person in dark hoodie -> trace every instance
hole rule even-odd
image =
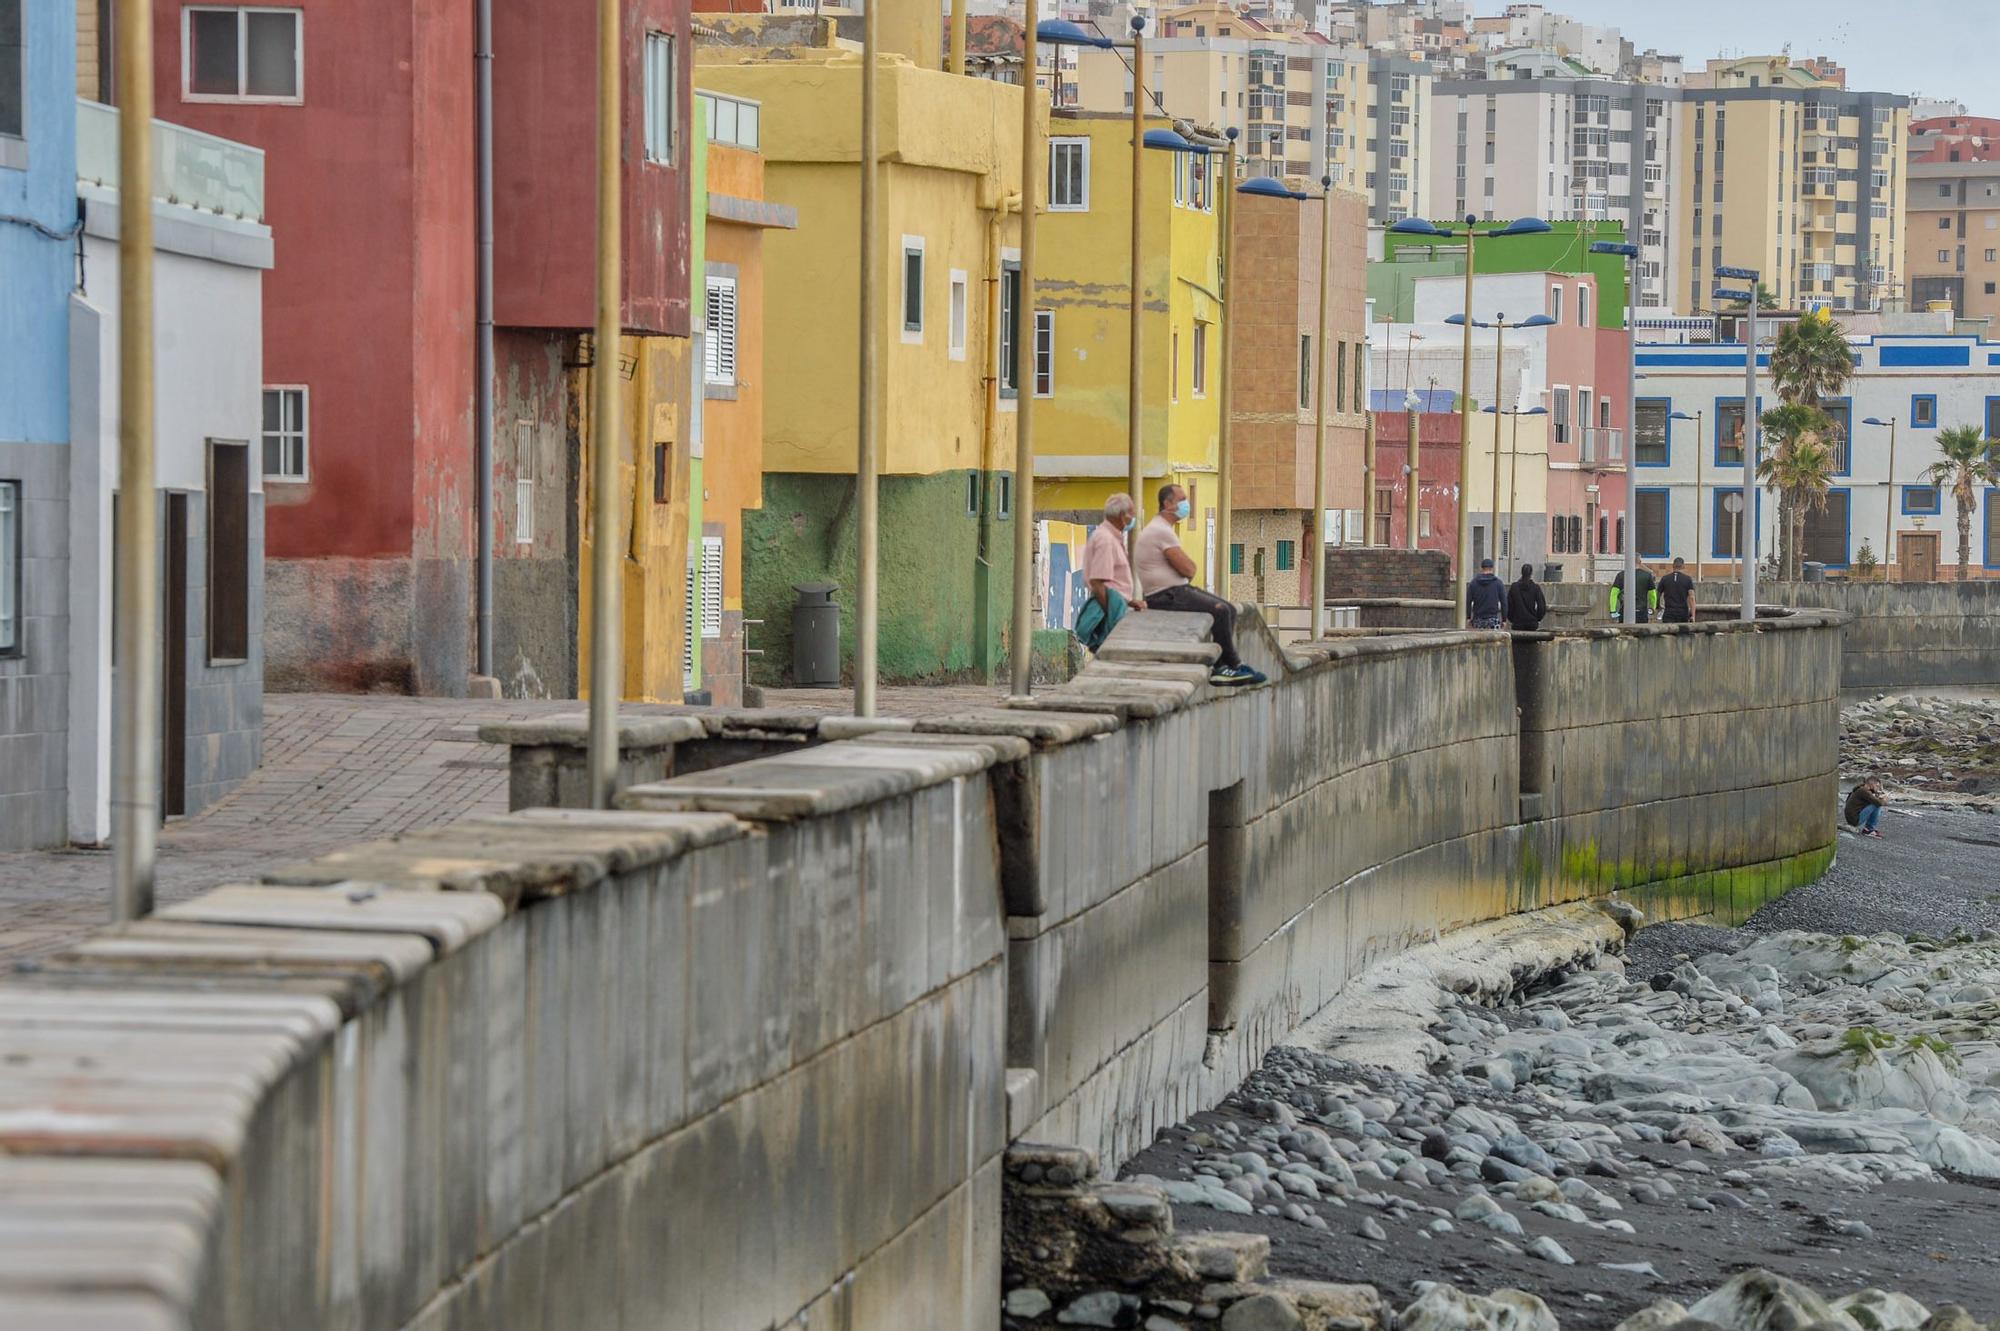
[[[1488,558],[1481,561],[1479,574],[1468,583],[1466,596],[1467,618],[1469,626],[1475,629],[1497,629],[1501,627],[1506,604],[1507,587],[1494,573],[1494,561]]]
[[[1532,576],[1532,564],[1522,564],[1519,579],[1508,588],[1506,614],[1508,624],[1514,631],[1535,631],[1547,613],[1547,604],[1543,592]]]
[[[1843,811],[1844,821],[1861,836],[1882,839],[1879,823],[1886,800],[1880,778],[1871,777],[1853,787],[1846,800]]]

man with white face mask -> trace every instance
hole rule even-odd
[[[1266,676],[1239,660],[1233,639],[1236,606],[1191,585],[1195,564],[1179,543],[1178,524],[1189,516],[1190,506],[1185,489],[1169,482],[1158,490],[1159,513],[1140,532],[1134,545],[1134,569],[1148,609],[1206,613],[1213,618],[1212,636],[1222,652],[1209,677],[1218,686],[1239,686],[1264,683]]]

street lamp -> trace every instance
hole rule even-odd
[[[1234,311],[1234,207],[1229,186],[1234,184],[1239,128],[1232,126],[1225,131],[1226,148],[1220,188],[1216,192],[1222,248],[1220,278],[1222,301],[1220,348],[1220,415],[1217,438],[1217,508],[1216,539],[1209,569],[1210,592],[1233,602],[1233,587],[1230,580],[1230,550],[1233,533],[1232,367]]]
[[[1757,460],[1761,442],[1760,422],[1757,418],[1756,372],[1756,321],[1758,310],[1759,270],[1734,267],[1716,267],[1715,277],[1748,283],[1744,288],[1716,288],[1713,293],[1716,299],[1743,301],[1748,309],[1744,326],[1745,370],[1743,463],[1744,471],[1738,550],[1742,568],[1742,620],[1754,621],[1756,614],[1756,549],[1758,537],[1755,500]]]
[[[1518,423],[1521,416],[1548,415],[1547,409],[1538,405],[1532,408],[1497,411],[1495,407],[1485,407],[1482,411],[1496,414],[1495,429],[1495,444],[1497,461],[1499,421],[1496,416],[1505,415],[1513,418],[1508,451],[1508,491],[1509,499],[1506,532],[1506,556],[1510,561],[1518,556],[1518,544],[1515,540],[1518,457]],[[1497,532],[1497,493],[1495,499],[1496,527]],[[1546,502],[1544,514],[1546,519]]]
[[[1416,235],[1434,239],[1464,239],[1466,248],[1464,304],[1467,311],[1473,307],[1473,282],[1477,239],[1481,237],[1496,238],[1549,233],[1552,229],[1546,221],[1532,217],[1520,218],[1506,226],[1482,233],[1477,230],[1478,218],[1468,213],[1463,230],[1456,231],[1439,227],[1421,218],[1406,218],[1391,225],[1388,231],[1403,235]],[[1462,345],[1460,422],[1460,469],[1457,504],[1456,577],[1462,581],[1466,577],[1469,554],[1469,541],[1467,455],[1470,444],[1472,328],[1467,324]]]
[[[1672,422],[1693,420],[1697,425],[1696,466],[1696,494],[1694,536],[1695,574],[1698,579],[1701,572],[1701,531],[1703,514],[1701,436],[1701,412],[1691,414],[1677,410],[1669,411],[1665,428],[1671,440]],[[1636,466],[1636,438],[1629,454],[1631,462]]]
[[[1492,328],[1496,333],[1495,394],[1494,403],[1496,409],[1503,395],[1504,334],[1507,329],[1539,328],[1553,325],[1555,320],[1539,313],[1524,320],[1509,322],[1502,311],[1491,321],[1471,319],[1471,327]],[[1494,552],[1498,552],[1499,442],[1499,423],[1496,418],[1493,454],[1490,523]],[[1460,325],[1467,323],[1468,314],[1458,314],[1447,317],[1447,324]],[[1469,451],[1469,440],[1464,443],[1462,451]]]
[[[1628,243],[1600,241],[1590,244],[1590,253],[1621,256],[1626,262],[1626,306],[1624,322],[1628,345],[1626,456],[1627,519],[1624,537],[1624,593],[1621,598],[1624,624],[1636,624],[1639,607],[1637,576],[1638,518],[1633,451],[1636,447],[1636,345],[1634,322],[1639,246]]]
[[[1897,418],[1892,416],[1885,421],[1875,417],[1864,418],[1862,425],[1889,428],[1889,445],[1888,468],[1886,476],[1884,545],[1881,562],[1884,583],[1889,582],[1892,557],[1891,544],[1896,491],[1894,472]]]

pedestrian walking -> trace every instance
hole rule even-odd
[[[1658,582],[1658,600],[1661,610],[1662,623],[1689,623],[1694,621],[1694,580],[1684,572],[1684,559],[1676,556],[1672,562],[1672,570]]]
[[[1490,558],[1480,560],[1480,573],[1468,583],[1466,595],[1466,613],[1468,625],[1475,629],[1500,629],[1507,604],[1507,587],[1494,572],[1494,561]]]
[[[1880,839],[1884,836],[1878,827],[1886,799],[1880,777],[1870,777],[1853,788],[1848,795],[1844,808],[1844,821],[1861,836]]]
[[[1658,595],[1655,577],[1643,562],[1638,564],[1636,580],[1638,599],[1636,609],[1635,622],[1641,624],[1650,622],[1651,612],[1657,608]],[[1615,622],[1623,622],[1623,598],[1625,587],[1625,574],[1622,570],[1613,579],[1609,600],[1610,617]]]
[[[1523,563],[1518,580],[1507,589],[1506,616],[1509,626],[1516,631],[1533,631],[1538,629],[1548,610],[1544,594],[1532,576],[1532,564]]]
[[[1241,686],[1265,683],[1265,675],[1241,661],[1235,646],[1233,631],[1237,613],[1235,605],[1191,585],[1195,564],[1180,544],[1178,527],[1190,515],[1190,504],[1185,489],[1169,483],[1158,490],[1159,511],[1136,537],[1133,559],[1146,609],[1158,611],[1180,611],[1210,614],[1213,622],[1212,638],[1222,650],[1209,681],[1220,686]]]

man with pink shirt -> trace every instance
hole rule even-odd
[[[1144,602],[1136,598],[1126,546],[1126,532],[1136,520],[1136,506],[1130,496],[1120,493],[1112,495],[1104,505],[1104,521],[1094,527],[1086,543],[1082,563],[1089,599],[1079,613],[1074,631],[1087,648],[1095,651],[1127,610],[1144,610]]]

